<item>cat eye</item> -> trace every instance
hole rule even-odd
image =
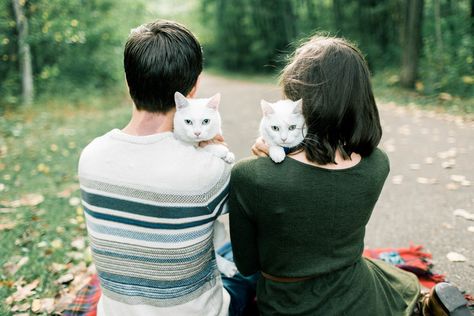
[[[290,132],[291,131],[296,129],[296,125],[290,125],[289,128]]]
[[[277,126],[271,126],[271,129],[274,131],[279,131],[279,127]]]
[[[184,124],[191,125],[192,125],[192,121],[188,119],[187,119],[183,121],[186,123]]]
[[[202,121],[202,125],[206,125],[209,124],[210,120],[211,119],[205,119]]]

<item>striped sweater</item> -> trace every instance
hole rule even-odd
[[[213,245],[213,223],[223,211],[227,200],[230,171],[230,166],[209,153],[177,141],[171,132],[156,134],[148,136],[132,136],[115,129],[91,142],[82,152],[79,163],[79,179],[91,247],[103,292],[98,309],[99,316],[107,315],[227,315],[229,296],[223,288],[219,273],[216,267]]]

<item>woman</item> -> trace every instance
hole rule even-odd
[[[420,300],[420,287],[416,276],[380,261],[363,258],[365,228],[389,171],[389,162],[386,154],[376,148],[382,135],[378,112],[371,87],[367,65],[359,50],[344,40],[335,38],[314,37],[300,47],[282,73],[281,80],[285,96],[291,100],[303,99],[303,113],[307,127],[307,134],[301,145],[293,150],[281,164],[275,164],[268,158],[259,158],[242,161],[233,168],[231,179],[230,210],[230,227],[235,263],[242,274],[247,275],[260,271],[262,275],[257,284],[257,299],[261,315],[412,315]],[[425,314],[438,307],[432,299],[426,299]],[[459,290],[454,296],[459,299]]]

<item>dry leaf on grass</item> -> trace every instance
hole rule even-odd
[[[62,276],[58,279],[57,278],[56,283],[61,284],[65,284],[69,283],[74,280],[74,275],[72,273],[68,273]]]
[[[13,222],[8,222],[4,223],[0,223],[0,231],[6,230],[10,230],[16,227],[17,224]]]
[[[54,298],[44,298],[42,299],[37,299],[33,300],[31,307],[31,311],[34,313],[45,313],[50,314],[55,311],[55,302]]]
[[[40,194],[35,193],[31,193],[23,196],[18,200],[10,201],[1,201],[0,204],[1,204],[6,207],[10,207],[15,208],[23,206],[34,206],[38,205],[44,201],[44,196]]]
[[[29,258],[27,257],[23,257],[15,256],[11,258],[9,262],[5,263],[3,266],[5,270],[9,275],[13,275],[24,265],[29,261]]]
[[[21,283],[17,285],[17,291],[7,298],[5,301],[8,305],[10,305],[15,302],[19,302],[36,293],[34,291],[39,284],[39,279],[37,279],[32,282],[24,286],[19,285],[21,284]]]
[[[27,311],[31,308],[31,304],[29,303],[23,303],[25,304],[18,305],[18,304],[13,306],[10,311],[15,313],[18,312],[23,312]]]
[[[69,205],[74,206],[78,206],[81,202],[80,198],[76,197],[71,197],[69,200]]]

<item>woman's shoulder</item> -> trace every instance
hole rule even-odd
[[[262,172],[262,170],[265,170],[270,167],[273,163],[270,158],[266,157],[249,157],[241,160],[236,163],[232,168],[231,177],[235,180],[254,178],[258,172]]]
[[[390,165],[389,158],[385,151],[377,147],[374,150],[366,159],[369,161],[369,166],[370,164],[371,168],[382,169],[383,171],[388,173],[390,169]]]

